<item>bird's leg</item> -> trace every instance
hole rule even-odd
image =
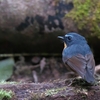
[[[66,83],[68,86],[72,86],[71,85],[76,83],[77,78],[71,78],[67,80],[66,79]]]
[[[70,86],[74,83],[72,82],[76,82],[73,80],[78,80],[76,79],[78,75],[76,75],[78,74],[69,70],[71,72],[67,72],[66,76],[67,76],[68,79],[66,79],[66,83],[69,87]]]

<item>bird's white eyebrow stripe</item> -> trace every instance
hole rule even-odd
[[[65,37],[71,36],[73,35],[67,35],[66,33]]]

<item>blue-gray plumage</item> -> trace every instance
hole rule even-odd
[[[84,79],[89,83],[94,83],[95,81],[94,75],[95,63],[93,55],[89,46],[87,43],[86,39],[82,36],[76,33],[71,33],[73,32],[69,33],[64,36],[59,36],[57,37],[63,40],[63,42],[68,46],[64,48],[62,54],[62,58],[64,63],[68,65],[70,68],[71,69],[76,72]]]

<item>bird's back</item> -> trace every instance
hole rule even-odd
[[[85,45],[81,44],[76,44],[72,45],[63,49],[62,55],[63,57],[62,56],[63,60],[64,61],[69,58],[71,58],[71,57],[76,55],[79,54],[83,55],[84,56],[87,54],[92,54],[92,53],[89,46],[87,45],[89,44],[83,44]]]

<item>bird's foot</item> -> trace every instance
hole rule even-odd
[[[67,86],[70,86],[74,84],[75,80],[78,80],[76,78],[72,78],[67,80],[66,81]]]
[[[94,84],[93,82],[93,85],[96,86],[100,85],[100,80],[98,82],[97,80]]]

